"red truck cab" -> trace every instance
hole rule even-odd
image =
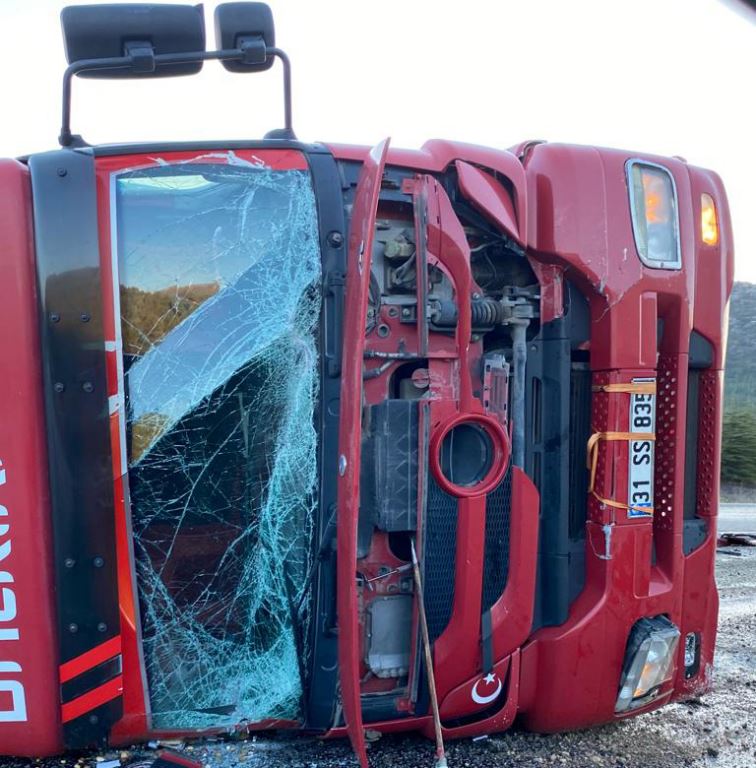
[[[732,237],[726,195],[718,175],[680,160],[599,148],[529,141],[505,151],[435,140],[414,151],[298,142],[292,132],[288,58],[275,45],[271,12],[260,3],[229,3],[215,15],[219,51],[206,51],[201,6],[73,6],[62,13],[68,54],[61,150],[0,162],[0,327],[5,328],[0,423],[0,754],[42,756],[100,744],[283,727],[348,737],[365,765],[364,729],[434,733],[434,696],[442,735],[453,738],[506,730],[519,715],[526,728],[545,733],[618,720],[706,690],[710,683],[718,607],[714,573],[726,312],[734,275]],[[189,74],[213,57],[233,71],[260,71],[279,59],[285,64],[286,126],[262,141],[89,146],[69,128],[72,77]],[[422,621],[427,625],[433,677],[423,652]]]

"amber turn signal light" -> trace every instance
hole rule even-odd
[[[701,194],[701,236],[704,243],[708,245],[717,245],[718,241],[718,225],[716,208],[712,197],[706,193]]]

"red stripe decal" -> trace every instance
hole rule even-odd
[[[65,663],[60,666],[60,682],[64,683],[70,680],[97,665],[108,660],[121,652],[121,637],[118,635],[71,660]]]
[[[120,429],[120,422],[119,415],[117,412],[110,415],[111,460],[113,476],[116,482],[121,475],[121,465],[122,461],[121,452]]]
[[[118,360],[118,353],[114,350],[106,350],[106,370],[107,392],[109,396],[118,395],[118,376],[117,372]],[[110,343],[115,344],[115,342]]]
[[[61,713],[63,723],[67,723],[121,695],[123,691],[123,679],[121,675],[71,701],[62,705]]]

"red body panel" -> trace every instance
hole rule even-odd
[[[122,349],[119,319],[115,300],[118,277],[114,269],[115,256],[112,251],[111,184],[110,169],[123,161],[121,157],[115,162],[103,162],[97,170],[98,233],[102,282],[103,325],[106,341],[108,394],[110,407],[111,449],[113,460],[113,478],[116,530],[116,548],[122,656],[123,664],[122,688],[124,716],[113,728],[112,740],[137,738],[148,729],[146,690],[137,604],[136,579],[132,548],[130,516],[127,503],[128,483],[123,413],[124,403],[120,379]]]
[[[339,627],[339,659],[342,702],[347,730],[361,765],[368,766],[361,714],[359,682],[359,635],[356,575],[357,532],[360,492],[360,464],[364,325],[367,312],[372,246],[381,182],[388,146],[387,138],[371,150],[364,164],[356,192],[349,237],[344,344],[345,351],[342,373],[337,524],[338,522],[337,604]]]
[[[702,667],[694,681],[684,681],[681,643],[674,689],[678,694],[707,687],[716,629],[717,598],[713,575],[715,520],[719,488],[698,489],[711,522],[707,541],[687,557],[682,553],[683,493],[686,430],[675,426],[685,412],[689,338],[693,329],[704,335],[716,349],[713,378],[723,362],[722,313],[731,291],[733,254],[728,222],[723,225],[719,247],[708,249],[698,243],[701,186],[695,181],[697,172],[676,159],[648,158],[669,168],[678,190],[683,268],[679,271],[647,269],[637,257],[627,207],[624,164],[631,155],[620,151],[538,144],[525,162],[531,208],[529,246],[545,260],[562,264],[575,279],[587,279],[592,313],[591,363],[595,383],[631,380],[635,375],[657,375],[659,398],[656,456],[656,514],[652,520],[630,521],[617,510],[591,499],[589,509],[586,588],[563,626],[538,631],[523,651],[523,680],[530,694],[522,706],[528,728],[545,731],[581,727],[613,719],[616,688],[629,629],[639,617],[666,613],[683,632],[702,632]],[[598,472],[602,496],[626,502],[628,443],[603,443]],[[613,394],[593,399],[594,430],[627,429],[627,394]],[[707,420],[713,432],[718,431],[721,388],[712,397],[713,412]],[[726,218],[727,204],[716,181],[705,186]],[[657,317],[666,321],[657,364]],[[711,446],[710,473],[718,476],[718,449]],[[651,565],[652,538],[656,553],[656,565]],[[652,706],[663,704],[663,694]]]
[[[0,306],[0,333],[3,363],[0,373],[0,401],[4,406],[0,422],[0,623],[0,754],[41,756],[59,753],[63,747],[60,716],[57,647],[47,462],[38,323],[36,275],[33,246],[31,195],[28,169],[16,161],[2,160],[0,166],[0,284],[5,288]]]
[[[461,191],[483,215],[516,240],[520,241],[513,201],[509,194],[499,182],[489,174],[466,162],[457,160],[455,164]]]
[[[717,174],[687,166],[682,160],[645,156],[641,158],[665,166],[674,177],[679,203],[682,270],[651,270],[638,259],[630,218],[625,163],[636,154],[614,150],[535,143],[518,147],[522,165],[513,154],[435,140],[418,151],[389,151],[388,163],[437,173],[456,163],[461,191],[486,217],[511,235],[512,211],[484,169],[502,174],[511,182],[513,208],[529,260],[542,285],[541,318],[543,322],[562,314],[562,275],[576,282],[589,298],[591,317],[590,353],[595,385],[647,376],[658,378],[660,404],[657,419],[656,517],[630,520],[623,511],[590,498],[587,524],[586,583],[563,625],[540,630],[527,642],[524,629],[519,710],[527,727],[544,732],[577,728],[615,719],[614,708],[628,634],[637,618],[666,613],[683,633],[701,633],[701,670],[689,681],[683,676],[683,643],[679,647],[676,677],[646,709],[708,687],[714,643],[718,601],[713,578],[722,399],[721,373],[725,347],[723,325],[733,280],[732,237],[726,198]],[[677,414],[685,414],[689,337],[694,330],[711,343],[715,351],[714,366],[703,375],[701,384],[708,429],[700,438],[697,516],[710,519],[709,535],[688,557],[682,551],[684,424],[677,428]],[[627,503],[627,442],[600,443],[596,491],[603,497]],[[454,649],[465,646],[464,634],[477,636],[476,612],[458,600],[450,627],[436,645],[442,691]],[[594,397],[593,430],[628,430],[628,394],[614,393]],[[700,243],[700,192],[712,195],[719,213],[720,241],[715,247]],[[481,539],[471,537],[475,517],[468,510],[459,531],[459,547],[467,559],[468,572],[457,579],[474,579]],[[332,144],[333,154],[342,159],[363,160],[366,149]],[[511,653],[504,623],[495,634],[496,652]],[[455,665],[477,658],[471,648],[455,658]],[[657,340],[657,319],[664,319],[664,339]],[[456,622],[467,627],[457,635],[451,626]],[[445,640],[453,633],[454,641],[446,651]],[[402,726],[386,723],[387,731]]]
[[[525,173],[522,165],[512,153],[459,142],[452,142],[444,140],[432,140],[425,143],[420,150],[391,149],[388,155],[387,164],[407,167],[418,171],[434,173],[443,171],[456,160],[487,168],[503,175],[512,183],[514,191],[514,208],[519,236],[524,243],[528,229],[527,195]],[[328,147],[338,159],[364,161],[369,148],[360,146],[336,144],[327,144]]]

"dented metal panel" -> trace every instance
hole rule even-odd
[[[359,682],[359,628],[357,612],[357,586],[355,577],[360,489],[360,452],[363,381],[364,324],[367,313],[373,238],[382,178],[389,141],[385,140],[373,148],[363,167],[355,194],[355,200],[350,227],[344,337],[344,358],[342,380],[337,524],[339,528],[337,574],[338,579],[337,602],[339,629],[339,670],[345,725],[361,766],[368,768],[361,707]]]

